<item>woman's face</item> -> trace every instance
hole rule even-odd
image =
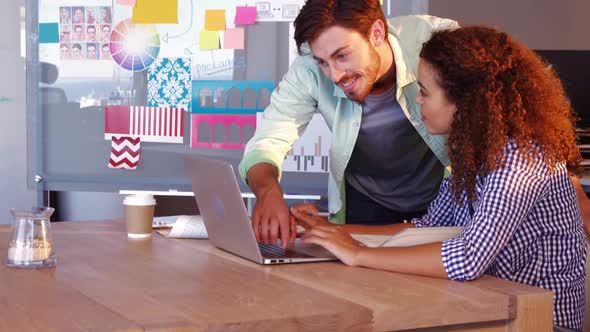
[[[418,69],[418,83],[420,87],[420,91],[416,97],[416,101],[421,107],[422,120],[428,132],[435,135],[444,135],[449,134],[453,120],[454,115],[456,111],[456,105],[448,100],[446,93],[438,83],[438,73],[432,65],[425,60],[420,59]]]
[[[80,23],[84,21],[84,14],[82,9],[78,8],[74,10],[74,22],[76,23]]]

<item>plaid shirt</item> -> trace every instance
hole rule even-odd
[[[473,203],[474,213],[471,217],[468,203],[461,206],[455,203],[448,178],[442,183],[439,195],[431,204],[424,218],[411,220],[416,227],[465,226],[461,236],[442,242],[442,263],[450,279],[460,281],[473,280],[485,274],[554,291],[554,325],[581,330],[583,322],[585,299],[585,272],[586,250],[581,217],[574,189],[564,164],[559,164],[553,173],[548,167],[540,153],[528,163],[512,141],[504,149],[504,165],[485,176],[476,178],[477,200]],[[466,201],[466,192],[462,197]]]

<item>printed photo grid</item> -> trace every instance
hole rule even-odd
[[[60,60],[110,60],[109,40],[112,27],[112,7],[108,6],[73,6],[71,7],[60,7],[59,12],[60,40]]]

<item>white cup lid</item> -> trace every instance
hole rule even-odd
[[[156,205],[156,201],[153,196],[154,195],[148,194],[135,194],[133,195],[129,195],[124,198],[123,203],[125,205],[143,206]]]

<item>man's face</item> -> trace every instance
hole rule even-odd
[[[95,41],[96,39],[96,29],[92,27],[89,27],[87,30],[87,40],[91,41]]]
[[[87,49],[87,57],[90,59],[96,59],[96,55],[97,55],[96,51],[96,47],[92,46],[89,46]]]
[[[314,40],[309,44],[313,55],[325,75],[329,78],[344,91],[350,100],[361,103],[363,102],[370,92],[377,78],[380,65],[380,59],[378,53],[365,37],[355,31],[337,26],[333,26],[325,30]]]

